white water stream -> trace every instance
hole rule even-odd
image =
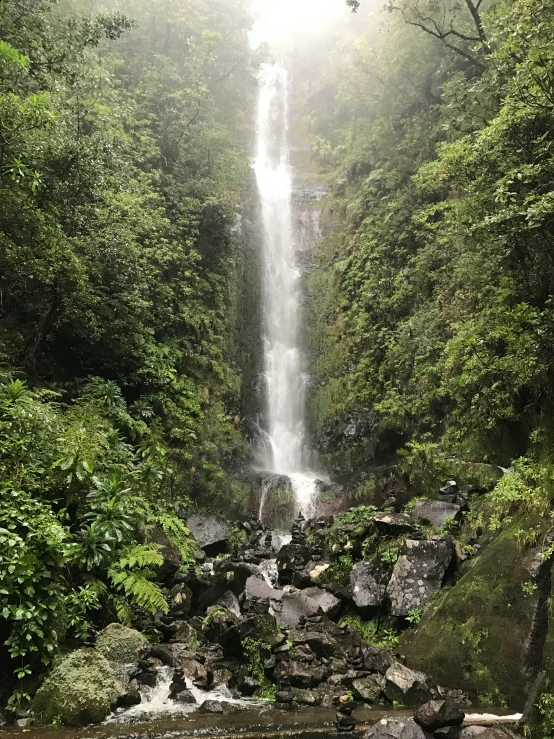
[[[263,234],[263,261],[264,364],[267,393],[269,443],[264,466],[269,471],[289,477],[295,494],[297,508],[306,517],[313,515],[317,488],[315,476],[308,469],[305,458],[306,450],[306,437],[304,420],[306,379],[303,357],[299,345],[299,326],[301,311],[301,273],[297,260],[297,238],[293,224],[292,195],[292,173],[289,158],[289,130],[288,77],[285,69],[278,64],[263,66],[260,75],[260,86],[257,117],[257,152],[254,166],[262,208]]]

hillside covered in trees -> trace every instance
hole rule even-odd
[[[215,672],[226,672],[234,695],[276,701],[280,706],[331,705],[338,689],[361,703],[405,707],[390,675],[405,669],[481,703],[521,707],[540,669],[554,679],[552,600],[554,445],[554,5],[546,0],[392,0],[346,0],[348,20],[315,28],[301,29],[273,49],[252,43],[254,16],[248,0],[2,0],[0,8],[0,704],[9,720],[34,718],[84,725],[142,700],[134,680],[175,666],[172,694],[215,685]],[[280,57],[284,121],[294,166],[295,220],[318,225],[316,244],[295,246],[301,252],[302,336],[306,358],[306,429],[325,512],[295,522],[291,537],[263,526],[263,496],[274,494],[277,522],[296,492],[279,469],[260,477],[258,448],[267,442],[267,369],[264,365],[260,206],[253,170],[260,65]],[[49,691],[58,678],[71,684],[62,654],[83,672],[97,631],[102,631],[94,659],[112,681],[98,713],[55,713]],[[410,548],[437,559],[435,580],[414,596],[397,566],[409,562]],[[144,670],[117,682],[104,656],[121,634],[132,642],[130,661]],[[553,690],[542,683],[536,696],[544,723],[537,736],[554,736]],[[355,587],[361,576],[374,589],[364,602]],[[437,699],[447,695],[429,684],[416,695]],[[286,598],[302,600],[302,611],[289,616]],[[434,521],[434,503],[455,513]],[[205,517],[192,534],[188,524],[199,510]]]

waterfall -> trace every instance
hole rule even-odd
[[[299,324],[301,313],[301,273],[297,261],[297,240],[293,223],[292,196],[292,175],[289,158],[288,123],[289,116],[288,97],[288,78],[286,70],[278,64],[263,66],[261,71],[257,118],[257,152],[254,166],[262,208],[263,236],[262,240],[264,340],[264,367],[266,383],[269,445],[264,463],[266,469],[289,477],[295,494],[297,508],[307,517],[313,514],[317,486],[315,477],[307,468],[305,461],[306,439],[304,415],[306,377],[302,352],[299,347]]]

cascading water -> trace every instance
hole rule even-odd
[[[264,65],[261,72],[257,120],[257,152],[254,166],[262,208],[263,234],[263,273],[264,359],[267,394],[269,447],[264,464],[269,471],[289,477],[295,494],[297,507],[306,517],[313,514],[317,488],[315,476],[310,473],[305,462],[306,436],[304,422],[305,389],[306,379],[303,366],[303,357],[299,347],[299,324],[301,300],[300,284],[301,274],[297,261],[296,244],[292,213],[292,175],[289,160],[288,121],[288,78],[286,70],[278,64]]]

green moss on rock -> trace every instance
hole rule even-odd
[[[97,644],[97,650],[101,654],[114,666],[117,673],[123,665],[137,664],[140,651],[146,646],[147,641],[143,634],[136,630],[117,623],[111,623],[98,635]]]
[[[79,726],[101,722],[106,718],[117,695],[116,679],[114,671],[107,659],[95,649],[82,649],[72,653],[56,666],[52,672],[46,679],[33,700],[31,707],[34,716],[43,723],[51,723],[55,718],[65,724]]]
[[[451,588],[445,591],[415,630],[407,633],[401,642],[400,649],[407,656],[407,666],[427,672],[440,684],[455,688],[461,688],[475,695],[484,694],[491,696],[499,703],[506,700],[513,709],[522,708],[529,681],[530,660],[535,658],[538,618],[545,606],[539,585],[535,588],[524,587],[530,580],[533,562],[541,555],[536,547],[522,551],[515,535],[515,530],[537,526],[537,522],[521,518],[494,539],[476,559],[473,567]]]

